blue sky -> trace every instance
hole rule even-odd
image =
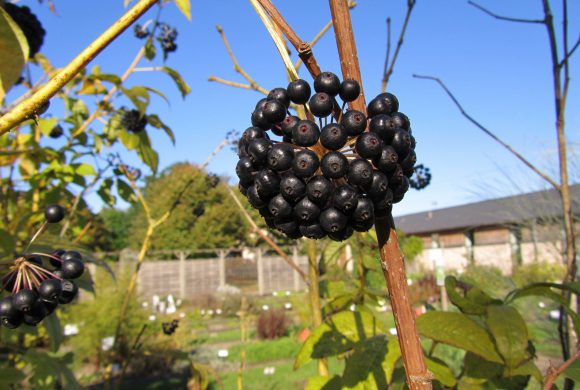
[[[431,168],[433,183],[423,191],[412,191],[393,209],[396,215],[444,207],[511,194],[517,191],[511,180],[527,191],[546,186],[511,155],[463,118],[451,101],[435,83],[412,78],[413,73],[441,77],[460,100],[469,113],[543,169],[556,173],[553,87],[547,33],[542,25],[511,23],[493,19],[462,0],[418,1],[389,88],[400,99],[400,110],[410,117],[417,144],[418,161]],[[243,131],[249,124],[251,111],[261,94],[206,81],[210,75],[240,82],[245,82],[235,71],[215,27],[218,23],[223,27],[241,66],[265,89],[287,85],[283,65],[268,34],[248,1],[216,1],[194,2],[192,22],[188,22],[171,3],[165,7],[163,20],[178,28],[178,51],[170,55],[166,64],[180,71],[193,90],[184,102],[165,74],[147,72],[134,73],[127,81],[127,86],[148,85],[162,90],[172,102],[170,106],[154,97],[150,108],[174,129],[178,144],[173,146],[164,134],[151,129],[152,140],[160,155],[161,169],[181,160],[201,164],[231,128]],[[22,1],[38,14],[47,31],[43,52],[58,66],[63,66],[124,12],[122,0],[56,1],[57,16],[35,1]],[[391,17],[393,34],[398,37],[406,9],[406,0],[390,1],[360,0],[352,15],[367,102],[379,92],[386,47],[386,18]],[[274,2],[302,39],[309,40],[330,20],[328,2],[296,0]],[[93,61],[105,72],[123,73],[142,43],[133,37],[132,31],[128,31]],[[567,131],[570,147],[578,151],[580,139],[580,85],[574,82],[580,73],[578,52],[572,59],[572,81],[568,100]],[[524,0],[500,1],[487,0],[479,3],[501,14],[524,18],[538,19],[542,17],[541,1]],[[334,38],[331,30],[313,49],[322,69],[341,73]],[[237,158],[229,149],[221,152],[208,167],[211,172],[233,176]],[[577,40],[580,27],[577,16],[570,21],[570,42]],[[570,1],[569,15],[580,15],[580,3]],[[558,2],[552,6],[559,26],[561,13]],[[138,22],[153,18],[155,11],[151,11]],[[302,68],[300,76],[310,81],[308,73]],[[152,65],[145,62],[141,66],[161,65],[157,58]]]

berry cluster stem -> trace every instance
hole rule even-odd
[[[387,219],[377,219],[375,226],[380,250],[381,265],[388,288],[406,375],[408,385],[411,390],[420,389],[432,389],[431,383],[432,375],[427,369],[410,301],[404,262],[404,256],[399,246],[397,236],[392,218]],[[344,79],[352,79],[358,81],[361,86],[361,92],[358,98],[349,104],[350,108],[366,113],[366,107],[354,36],[347,1],[343,0],[330,0],[330,6],[337,45]]]

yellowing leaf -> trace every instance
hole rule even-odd
[[[177,6],[181,12],[185,15],[187,19],[191,21],[191,7],[190,0],[175,0]]]
[[[19,78],[25,64],[28,59],[29,47],[26,39],[22,31],[19,27],[3,8],[0,7],[0,53],[3,53],[0,56],[0,102],[2,102],[6,93],[15,83]]]

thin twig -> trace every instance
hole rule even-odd
[[[157,0],[141,0],[124,15],[111,26],[50,80],[33,95],[21,103],[12,110],[0,118],[0,135],[5,134],[20,123],[26,119],[33,116],[52,97],[81,71],[95,57],[136,20],[155,4],[159,1]]]
[[[496,14],[480,5],[472,1],[468,1],[468,3],[476,8],[489,15],[497,19],[506,21],[523,23],[540,24],[545,23],[545,20],[539,19],[532,19],[516,18],[503,16]]]
[[[574,354],[567,360],[560,365],[560,366],[556,368],[552,367],[548,368],[548,371],[546,376],[544,382],[543,390],[551,390],[557,378],[571,365],[578,359],[580,358],[580,350]]]
[[[386,65],[388,60],[390,47],[390,17],[387,21],[388,29],[388,34],[389,38],[385,66],[385,71],[383,77],[381,89],[382,93],[386,91],[388,82],[394,70],[394,68],[398,55],[403,44],[403,41],[412,12],[416,3],[416,0],[408,0],[407,5],[407,10],[405,18],[393,56],[387,71]]]
[[[257,85],[252,86],[252,85],[240,83],[223,79],[215,76],[210,76],[209,78],[208,76],[208,81],[221,83],[222,84],[233,87],[238,88],[259,91],[265,95],[269,94],[267,93],[269,92]]]
[[[241,75],[245,79],[247,80],[250,85],[252,89],[259,91],[265,94],[269,93],[257,84],[253,78],[240,66],[230,46],[224,31],[221,26],[217,25],[216,28],[221,38],[231,60],[234,65],[234,70]]]
[[[308,284],[308,278],[306,274],[295,264],[289,256],[281,250],[279,246],[272,241],[257,225],[249,214],[233,191],[230,186],[226,186],[230,195],[240,210],[242,214],[251,226],[253,231],[259,235],[268,245],[282,257],[284,261],[300,275],[304,281]]]
[[[437,82],[444,90],[460,111],[463,116],[486,134],[499,143],[543,179],[553,186],[558,192],[561,186],[550,177],[539,169],[508,144],[502,140],[467,113],[454,95],[440,79],[436,77],[413,74],[414,78],[430,80]]]

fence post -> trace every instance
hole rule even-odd
[[[181,299],[185,299],[186,295],[186,262],[185,264],[186,259],[186,255],[184,251],[180,251],[178,252],[179,262],[179,295]]]
[[[219,253],[219,287],[222,288],[226,285],[226,266],[225,262],[226,252],[225,250],[219,250],[218,255]]]
[[[301,286],[300,285],[300,276],[296,270],[293,270],[293,274],[294,288],[295,291],[299,291]],[[292,253],[292,258],[293,262],[299,266],[300,266],[299,262],[298,253],[298,248],[297,246],[293,246]]]
[[[264,281],[263,266],[262,249],[260,248],[256,248],[257,262],[258,285],[258,292],[260,296],[265,294],[264,293]]]

